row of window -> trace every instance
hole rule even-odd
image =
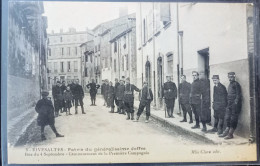
[[[67,63],[63,62],[60,62],[59,68],[59,72],[63,73],[63,72],[67,71],[65,72],[78,72],[78,61],[73,61],[73,65],[74,69],[73,70],[71,65],[72,63],[71,61],[67,61]],[[50,73],[55,72],[53,73],[58,73],[58,62],[49,62],[48,65],[48,72]],[[65,64],[67,64],[66,69],[65,68]],[[52,65],[53,63],[53,67]]]
[[[56,55],[62,55],[60,56],[67,55],[67,56],[74,55],[78,55],[78,47],[73,47],[75,48],[71,47],[65,47],[67,48],[61,47],[58,53],[58,49],[56,48],[52,49],[50,47],[48,50],[48,55],[51,56],[53,55],[51,54]]]
[[[66,37],[63,36],[57,37],[48,38],[48,43],[60,43],[69,42],[84,41],[86,38],[86,36],[82,35],[78,36],[80,35],[73,35],[69,36],[71,35],[66,35]]]

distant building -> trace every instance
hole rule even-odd
[[[8,60],[7,93],[8,120],[9,124],[8,129],[15,127],[17,131],[21,131],[33,120],[36,113],[34,109],[36,103],[41,97],[41,90],[47,88],[47,74],[46,65],[47,59],[46,54],[47,42],[47,35],[46,31],[47,27],[47,18],[42,15],[44,12],[43,2],[17,2],[13,1],[8,3],[9,8],[8,23]],[[20,133],[8,130],[8,139],[11,145],[16,142]]]
[[[73,81],[77,79],[79,79],[79,80],[82,85],[82,67],[83,63],[81,57],[81,52],[80,45],[90,39],[92,37],[88,34],[88,30],[84,31],[78,31],[77,32],[75,28],[70,28],[68,32],[63,32],[62,28],[59,33],[54,33],[48,34],[48,84],[50,89],[53,86],[57,80],[64,81],[72,80]]]

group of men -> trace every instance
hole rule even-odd
[[[72,103],[75,107],[75,114],[78,114],[78,106],[80,105],[82,113],[83,114],[85,114],[84,107],[83,99],[84,97],[84,93],[83,89],[81,85],[79,85],[79,79],[75,80],[75,84],[74,81],[69,80],[67,86],[63,80],[62,83],[59,81],[56,82],[56,86],[55,84],[52,89],[52,94],[54,102],[54,106],[55,114],[56,117],[60,116],[60,113],[67,112],[67,108],[68,109],[72,106],[69,106],[65,103],[67,102]],[[67,101],[65,99],[65,94],[66,90],[69,91],[71,91],[72,96],[71,100]]]
[[[189,115],[190,119],[189,123],[193,123],[192,112],[194,113],[195,117],[196,124],[190,128],[195,129],[200,128],[200,121],[203,127],[202,130],[203,132],[218,133],[219,137],[223,137],[226,139],[232,139],[233,135],[238,123],[238,117],[241,111],[242,102],[241,89],[240,84],[236,81],[234,72],[228,72],[228,78],[230,82],[228,89],[222,84],[220,82],[219,75],[213,75],[212,79],[214,84],[213,95],[213,105],[212,107],[214,111],[214,124],[212,129],[207,131],[206,123],[207,124],[211,122],[211,115],[210,84],[210,80],[205,78],[204,74],[199,75],[199,73],[193,70],[192,74],[193,80],[192,85],[186,81],[186,76],[184,75],[181,76],[181,83],[179,87],[179,99],[181,107],[183,111],[183,120],[180,122],[187,122],[187,112]],[[175,87],[171,91],[172,96],[177,97],[177,91]],[[224,122],[226,126],[225,130],[223,130]],[[168,115],[171,116],[171,113]],[[164,88],[166,91],[168,90]],[[167,100],[164,101],[167,102]]]
[[[102,80],[101,91],[102,96],[103,94],[104,102],[104,106],[111,108],[110,114],[111,113],[116,113],[123,114],[127,116],[126,120],[130,120],[130,119],[136,122],[138,122],[141,115],[145,107],[146,109],[146,118],[145,122],[147,123],[149,119],[150,113],[150,103],[152,102],[153,98],[153,94],[150,88],[149,87],[148,82],[144,82],[143,85],[142,89],[137,88],[135,85],[130,83],[130,78],[122,79],[119,82],[117,78],[115,80],[115,85],[114,87],[112,82],[107,80]],[[134,91],[139,92],[139,98],[140,102],[138,110],[136,120],[134,117]],[[117,110],[115,112],[115,105],[117,106]]]

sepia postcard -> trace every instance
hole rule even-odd
[[[2,45],[2,98],[1,112],[4,125],[2,132],[4,136],[2,143],[4,164],[53,164],[136,163],[200,163],[219,162],[224,163],[237,162],[257,163],[258,159],[258,109],[260,90],[258,86],[260,79],[260,64],[258,60],[260,55],[259,21],[260,5],[257,1],[238,3],[224,2],[148,2],[48,1],[8,1],[3,4]]]

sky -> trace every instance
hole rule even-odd
[[[79,31],[86,30],[86,28],[92,29],[101,23],[104,22],[115,19],[119,17],[119,8],[128,6],[128,14],[135,13],[137,7],[137,3],[109,2],[55,2],[46,1],[44,4],[44,9],[45,11],[43,15],[47,16],[48,22],[48,27],[47,31],[49,34],[53,30],[58,33],[62,27],[64,33],[71,27],[75,28]]]

